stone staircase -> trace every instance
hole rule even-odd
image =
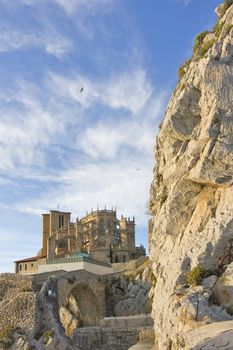
[[[107,317],[103,319],[99,322],[101,327],[122,328],[131,328],[150,327],[154,328],[153,327],[154,322],[153,321],[150,314],[143,314],[139,315],[131,316],[111,317]]]
[[[139,332],[139,339],[140,341],[135,345],[134,345],[127,350],[158,350],[158,348],[156,344],[155,345],[154,329],[153,327],[149,327],[146,329],[144,329]]]
[[[91,327],[77,328],[74,332],[73,339],[78,348],[88,350],[108,350],[111,348],[115,350],[128,350],[134,344],[138,342],[138,340],[142,341],[146,338],[147,341],[152,338],[152,333],[154,336],[153,325],[153,320],[149,313],[144,315],[129,316],[119,317],[108,317],[101,320],[99,327]],[[148,349],[152,348],[153,344],[150,343],[151,346]],[[142,347],[138,349],[146,349]]]

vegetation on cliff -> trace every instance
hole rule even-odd
[[[204,58],[207,53],[213,46],[217,41],[223,30],[224,28],[224,36],[228,35],[233,26],[228,24],[225,27],[225,23],[222,19],[228,8],[233,4],[233,0],[225,0],[220,9],[221,14],[218,20],[212,30],[213,31],[204,31],[198,34],[195,39],[193,49],[193,54],[191,58],[186,60],[179,68],[178,71],[178,76],[180,81],[183,78],[187,71],[193,58],[197,60],[203,58]],[[213,37],[211,37],[208,41],[208,35],[214,34],[213,35]]]

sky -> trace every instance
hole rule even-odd
[[[15,260],[36,255],[41,247],[41,214],[58,209],[72,212],[72,219],[83,216],[92,209],[117,207],[118,215],[135,216],[137,244],[147,245],[148,198],[153,169],[155,164],[153,152],[158,126],[163,118],[167,102],[177,82],[177,71],[180,64],[191,55],[194,38],[198,32],[212,28],[216,20],[215,8],[220,2],[215,0],[0,0],[0,223],[0,272],[13,271]]]

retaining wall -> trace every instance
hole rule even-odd
[[[137,343],[139,339],[139,330],[132,328],[126,329],[122,329],[94,327],[88,327],[84,328],[79,328],[75,330],[73,338],[74,344],[83,350],[107,350],[111,349],[118,350],[127,350],[133,345]]]

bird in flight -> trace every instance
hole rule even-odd
[[[142,169],[138,168],[135,170],[138,171]]]
[[[81,94],[84,90],[83,86],[80,90],[80,92]]]

